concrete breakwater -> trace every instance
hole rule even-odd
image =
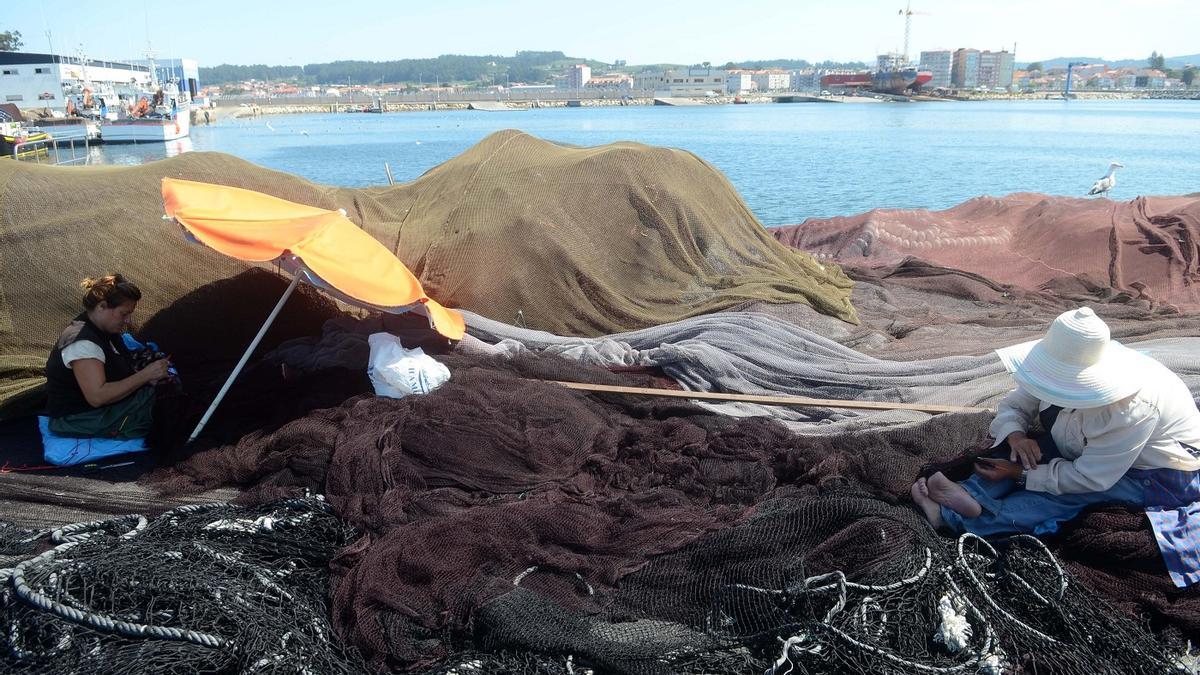
[[[338,103],[307,103],[267,102],[234,106],[218,106],[215,110],[217,116],[235,119],[266,115],[316,113],[338,113],[407,112],[441,110],[471,110],[473,104],[481,108],[486,103],[490,109],[501,107],[505,109],[520,110],[539,108],[641,106],[654,104],[651,98],[631,98],[627,99],[589,99],[579,100],[446,102],[396,103],[385,102],[380,110],[368,104]]]
[[[445,110],[520,110],[536,108],[644,106],[654,105],[656,98],[643,94],[629,97],[565,98],[561,97],[544,99],[515,98],[439,101],[383,101],[381,110],[379,101],[345,101],[326,99],[275,99],[233,103],[229,99],[211,111],[210,118],[242,118],[283,114],[363,112],[403,112]],[[957,101],[1018,101],[1045,100],[1049,92],[1001,94],[973,92],[969,95],[941,97],[924,95],[907,97],[876,95],[846,95],[816,96],[782,92],[773,94],[755,93],[734,96],[697,97],[663,100],[705,105],[788,103],[809,102],[850,103]],[[1200,92],[1138,92],[1078,91],[1073,97],[1083,100],[1109,100],[1179,98],[1200,97]],[[193,115],[193,123],[203,124],[204,120]]]

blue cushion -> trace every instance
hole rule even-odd
[[[38,424],[43,443],[45,462],[60,466],[70,466],[115,455],[143,452],[147,449],[143,438],[123,440],[116,439],[63,437],[52,434],[48,429],[49,418],[39,415]]]

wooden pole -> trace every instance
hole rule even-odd
[[[723,402],[742,402],[799,407],[816,407],[883,411],[890,410],[909,410],[931,414],[950,413],[970,413],[989,412],[987,408],[929,404],[821,399],[792,396],[776,396],[687,391],[579,383],[559,381],[540,380],[579,391],[665,397]]]

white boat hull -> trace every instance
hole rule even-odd
[[[99,122],[87,120],[82,120],[78,122],[54,123],[43,120],[38,123],[40,127],[56,139],[65,140],[97,140],[100,136]]]
[[[101,140],[106,143],[165,142],[187,137],[190,132],[190,119],[186,111],[182,111],[173,119],[143,118],[131,118],[106,123],[101,126]]]

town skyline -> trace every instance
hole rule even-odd
[[[634,65],[738,62],[775,59],[872,63],[876,55],[904,49],[904,3],[893,0],[865,0],[849,10],[815,2],[783,3],[749,0],[736,7],[715,3],[659,3],[653,6],[616,0],[594,15],[565,13],[560,3],[534,0],[498,6],[478,0],[464,0],[451,6],[414,6],[362,0],[338,5],[338,23],[320,19],[329,13],[328,4],[296,0],[284,12],[256,4],[214,0],[183,22],[136,8],[75,5],[66,13],[60,5],[36,0],[10,0],[0,30],[21,31],[23,51],[73,54],[80,46],[91,59],[139,58],[150,44],[159,55],[192,57],[207,66],[226,64],[302,65],[343,60],[381,61],[433,57],[445,54],[504,55],[519,51],[558,50],[573,58]],[[1154,0],[1136,5],[1098,0],[1081,9],[1079,3],[1050,0],[969,1],[921,0],[912,4],[912,31],[908,54],[915,61],[920,51],[962,47],[1013,51],[1019,63],[1075,56],[1115,61],[1146,58],[1153,51],[1170,56],[1200,53],[1200,45],[1186,32],[1187,18],[1200,19],[1200,13],[1182,0]],[[1159,25],[1154,31],[1129,31],[1129,25]],[[344,21],[356,15],[372,18],[362,22]]]

